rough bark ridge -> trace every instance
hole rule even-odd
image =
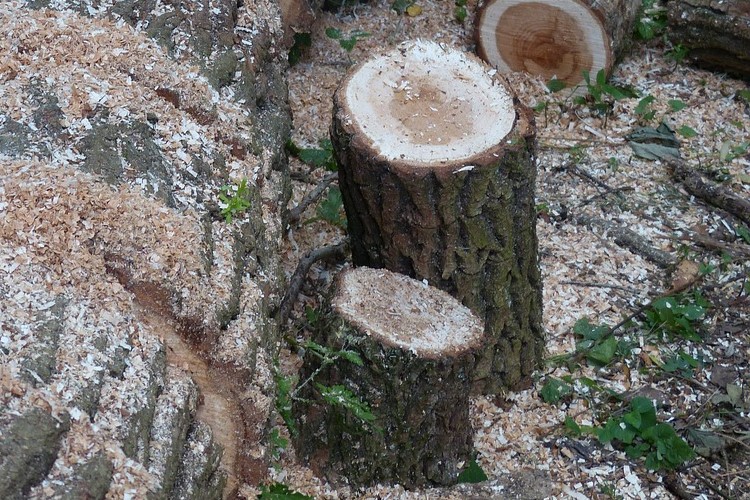
[[[409,489],[427,485],[454,485],[463,466],[470,458],[473,434],[469,418],[469,390],[474,351],[481,345],[482,322],[445,293],[400,275],[383,270],[358,268],[339,277],[333,298],[314,337],[316,342],[331,349],[355,351],[364,362],[361,366],[344,359],[325,366],[318,355],[308,352],[300,378],[303,382],[313,375],[313,381],[304,386],[299,397],[306,401],[295,406],[294,414],[298,416],[299,431],[295,449],[315,467],[335,481],[342,474],[351,485],[362,485],[396,482]],[[328,386],[342,385],[368,404],[377,419],[372,423],[365,423],[348,410],[324,401],[316,384]],[[436,342],[430,337],[454,334],[462,340]],[[412,323],[413,312],[420,308],[421,318]],[[420,348],[422,342],[438,345],[427,349]],[[375,326],[367,319],[373,317],[381,325]]]
[[[641,2],[637,0],[591,0],[527,1],[489,0],[482,7],[477,19],[476,29],[477,49],[480,56],[501,71],[524,71],[541,76],[546,80],[554,77],[565,82],[572,87],[582,82],[582,71],[595,75],[602,68],[608,75],[616,62],[631,44],[631,35]]]
[[[750,81],[750,3],[742,0],[672,0],[667,3],[669,35],[673,43],[682,45],[689,50],[688,59],[707,68],[726,72]]]
[[[464,163],[474,167],[460,171],[443,167],[406,170],[370,156],[367,148],[356,146],[359,139],[345,125],[348,119],[343,112],[338,92],[335,97],[332,139],[340,168],[339,177],[347,215],[354,264],[389,269],[430,283],[455,297],[485,321],[488,346],[478,360],[475,370],[474,391],[489,393],[516,387],[533,372],[541,360],[544,348],[544,333],[542,327],[541,280],[537,257],[534,194],[536,172],[534,160],[535,134],[532,111],[517,103],[518,113],[513,131],[500,146]]]

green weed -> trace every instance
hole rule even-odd
[[[221,215],[223,215],[227,223],[231,223],[234,217],[248,209],[251,205],[249,198],[249,190],[247,184],[247,179],[243,178],[239,184],[221,186],[219,196],[221,211]]]

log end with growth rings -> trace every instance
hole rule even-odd
[[[535,1],[521,0],[489,0],[483,8],[477,22],[476,33],[478,52],[481,57],[501,72],[524,71],[547,80],[554,78],[564,81],[570,88],[581,83],[583,71],[595,76],[603,68],[608,74],[613,63],[610,38],[605,24],[596,11],[580,0]]]
[[[377,157],[395,166],[406,163],[411,168],[461,165],[474,157],[499,144],[513,128],[515,116],[512,95],[492,77],[494,72],[477,58],[440,44],[428,41],[410,41],[402,44],[394,50],[369,60],[356,69],[343,84],[337,96],[339,107],[345,114],[344,126],[352,129],[353,135],[366,142],[365,148]]]

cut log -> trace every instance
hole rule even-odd
[[[394,482],[411,489],[425,485],[447,485],[455,483],[461,469],[470,458],[473,434],[469,418],[469,372],[473,364],[473,351],[481,345],[483,333],[482,321],[445,292],[397,273],[363,267],[342,272],[337,280],[330,304],[315,338],[318,343],[334,351],[345,350],[362,358],[361,366],[351,361],[351,355],[327,364],[314,352],[307,353],[300,380],[313,379],[300,390],[301,400],[294,412],[299,418],[297,452],[332,480],[342,473],[351,485],[367,485],[382,482]],[[375,420],[366,424],[343,405],[330,404],[322,397],[321,386],[345,388],[369,406]]]
[[[475,57],[431,42],[408,42],[393,51],[369,60],[352,72],[335,94],[332,136],[355,265],[384,268],[423,280],[451,294],[486,322],[486,346],[480,354],[475,373],[475,391],[492,393],[517,386],[540,363],[544,342],[541,324],[541,283],[537,257],[534,198],[535,172],[534,160],[535,130],[532,111],[516,102],[506,86],[490,75],[494,72]]]
[[[475,34],[478,53],[485,60],[501,72],[522,71],[541,76],[545,81],[554,78],[564,81],[571,88],[583,82],[583,71],[595,76],[602,68],[609,75],[615,62],[628,46],[641,1],[635,0],[488,0],[478,14]]]
[[[750,3],[746,0],[727,0],[719,2],[712,0],[684,0],[667,2],[669,35],[672,42],[689,50],[687,60],[710,69],[719,70],[746,80],[750,79]]]

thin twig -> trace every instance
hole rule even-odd
[[[339,259],[345,259],[350,240],[346,239],[337,244],[319,248],[309,252],[303,256],[298,265],[289,282],[289,286],[282,300],[278,310],[276,316],[280,324],[284,324],[290,315],[293,306],[304,282],[306,276],[313,264],[321,260],[334,258]]]
[[[732,497],[726,495],[723,491],[718,488],[710,481],[706,477],[699,473],[695,472],[696,477],[702,481],[706,487],[707,487],[712,491],[717,494],[723,498],[727,500],[731,500]]]
[[[338,174],[334,172],[325,176],[318,185],[303,198],[298,205],[290,209],[288,219],[289,225],[297,224],[305,210],[312,204],[316,202],[320,198],[331,183],[338,178]]]
[[[612,289],[624,291],[630,293],[638,293],[638,290],[634,289],[634,288],[617,285],[602,283],[595,283],[576,281],[561,281],[560,284],[567,285],[579,286],[583,287],[602,288]]]
[[[615,194],[618,195],[623,192],[629,191],[633,191],[635,188],[628,186],[613,188],[606,190],[579,203],[576,208],[579,208],[585,206],[601,198],[603,198],[611,194]]]

